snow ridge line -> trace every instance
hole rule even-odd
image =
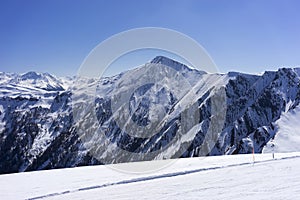
[[[170,178],[173,177],[186,175],[200,172],[205,171],[221,169],[247,165],[256,163],[264,163],[272,161],[282,160],[300,158],[300,156],[293,156],[289,157],[285,157],[277,159],[272,159],[252,162],[248,162],[236,164],[232,164],[223,166],[213,167],[203,168],[185,171],[179,172],[175,172],[163,174],[137,178],[120,181],[112,183],[107,183],[105,184],[86,187],[81,188],[77,189],[64,191],[62,192],[52,193],[35,197],[26,199],[27,200],[34,200],[47,198],[55,196],[59,196],[71,193],[90,190],[103,188],[111,186],[128,184],[133,183],[139,182],[143,182],[151,180],[166,178]]]

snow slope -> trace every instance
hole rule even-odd
[[[16,174],[0,175],[0,191],[1,199],[300,199],[300,172],[298,168],[300,161],[300,153],[295,153],[275,154],[275,160],[272,160],[271,154],[255,154],[255,164],[252,155],[242,155],[220,156],[201,158],[187,158],[174,160],[170,164],[169,160],[129,163],[103,166],[94,166],[20,173]],[[152,172],[141,173],[131,173],[121,172],[130,169],[149,169],[160,164],[167,165],[166,167]]]
[[[16,89],[22,88],[31,89],[36,89],[52,91],[61,91],[67,89],[66,82],[67,84],[67,79],[61,78],[59,79],[52,75],[48,73],[39,73],[31,71],[23,74],[6,73],[0,72],[0,86],[10,86]]]
[[[278,130],[273,142],[275,146],[274,147],[274,151],[277,152],[295,152],[300,151],[300,126],[299,122],[300,116],[300,108],[299,106],[294,109],[284,113],[280,119],[276,121],[277,128]],[[263,153],[270,153],[272,152],[271,143],[270,141],[263,149]]]

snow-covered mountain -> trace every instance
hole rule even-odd
[[[3,88],[3,86],[8,86],[15,87],[17,90],[20,86],[22,88],[26,88],[41,89],[49,91],[58,91],[67,89],[64,86],[63,81],[47,73],[28,72],[23,74],[14,74],[2,73],[1,71],[0,76],[0,84]]]
[[[137,68],[122,73],[112,77],[106,77],[99,80],[82,78],[60,79],[48,74],[41,74],[30,72],[23,75],[0,73],[0,172],[5,173],[45,169],[146,160],[228,154],[251,153],[253,146],[255,152],[260,153],[269,141],[276,136],[284,123],[283,119],[291,113],[299,111],[300,91],[299,69],[283,68],[273,72],[266,72],[261,76],[231,72],[227,74],[210,74],[190,68],[182,64],[165,57],[158,56],[149,63]],[[294,131],[293,135],[300,135]]]

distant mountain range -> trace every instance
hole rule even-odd
[[[166,159],[178,157],[190,157],[229,154],[252,153],[253,148],[257,154],[269,148],[268,142],[282,131],[280,124],[288,122],[287,116],[299,114],[300,90],[300,69],[283,68],[273,72],[268,71],[261,75],[254,75],[232,72],[225,74],[211,74],[191,68],[178,62],[159,55],[150,62],[140,67],[122,73],[112,77],[107,77],[99,79],[57,78],[47,73],[29,72],[25,74],[16,74],[0,73],[0,173],[7,173],[88,165],[103,164],[158,159]],[[289,145],[287,133],[287,138],[284,145]],[[291,133],[296,138],[297,133]]]

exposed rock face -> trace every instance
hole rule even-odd
[[[99,80],[81,80],[80,84],[69,87],[66,82],[51,75],[32,72],[22,75],[0,73],[0,173],[6,173],[35,170],[144,160],[228,154],[251,153],[253,146],[255,152],[261,152],[266,143],[276,134],[277,130],[274,124],[284,112],[295,109],[299,104],[300,97],[299,76],[298,69],[280,69],[275,72],[265,72],[262,76],[244,74],[233,72],[226,74],[206,74],[164,57],[156,57],[153,61],[140,68],[128,71],[113,77],[103,78]],[[146,77],[144,84],[139,84],[133,79],[142,74]],[[134,126],[127,126],[128,115]],[[96,88],[96,93],[89,93],[89,88]]]

